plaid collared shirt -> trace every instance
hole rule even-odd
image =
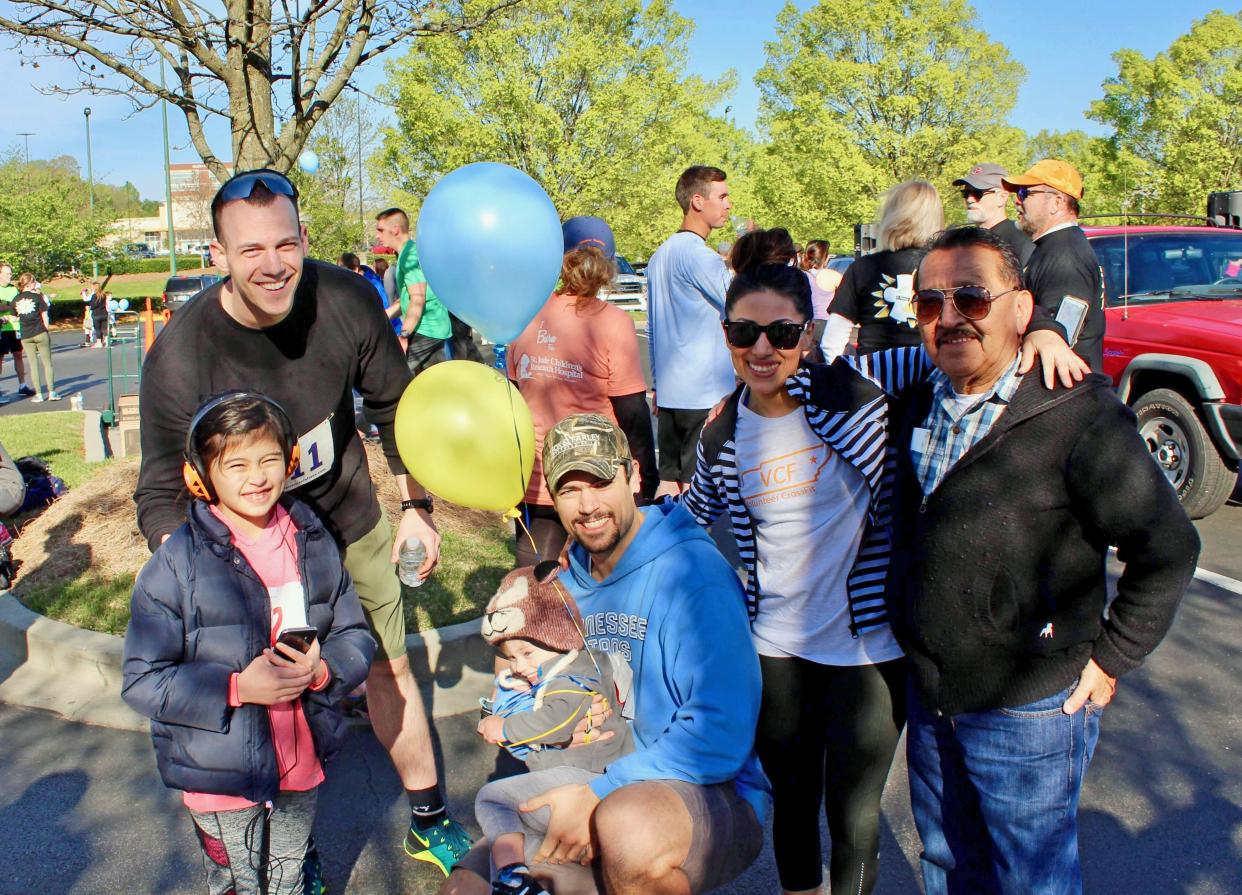
[[[934,388],[931,409],[921,428],[915,429],[911,443],[911,455],[924,495],[931,494],[962,456],[985,437],[1007,407],[1022,380],[1018,372],[1020,354],[988,393],[981,395],[965,412],[961,411],[948,376],[937,369],[928,377]]]

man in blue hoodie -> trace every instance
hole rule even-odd
[[[607,417],[579,413],[559,422],[544,439],[543,467],[561,522],[576,541],[560,579],[582,609],[586,642],[598,660],[612,663],[624,717],[631,718],[637,750],[615,761],[590,785],[560,786],[528,801],[523,810],[551,809],[546,832],[533,860],[566,867],[533,866],[533,875],[554,880],[557,891],[595,891],[590,873],[574,864],[595,861],[598,876],[609,895],[700,892],[721,887],[747,869],[761,849],[770,790],[752,748],[761,695],[760,669],[749,634],[744,595],[737,576],[686,510],[670,502],[642,509],[635,507],[632,482],[636,469],[624,435]],[[466,861],[448,882],[442,892],[482,892]]]

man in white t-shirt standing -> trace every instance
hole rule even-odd
[[[666,240],[651,257],[647,270],[648,288],[648,340],[657,410],[660,487],[656,496],[675,495],[685,490],[694,475],[697,440],[710,408],[735,388],[735,378],[730,356],[720,329],[726,290],[732,277],[720,255],[705,243],[711,231],[727,224],[732,207],[724,171],[716,167],[691,166],[679,177],[675,196],[684,213],[681,229]]]

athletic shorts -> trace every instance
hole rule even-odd
[[[447,360],[445,349],[445,340],[427,337],[416,333],[408,338],[406,353],[406,360],[407,366],[412,376],[416,376],[428,367]]]
[[[656,419],[658,434],[657,440],[659,456],[659,476],[662,481],[676,481],[687,485],[691,481],[696,465],[696,454],[699,437],[710,410],[673,409],[660,407]]]
[[[0,331],[0,358],[9,353],[15,355],[23,352],[22,342],[17,332],[10,330]]]
[[[394,536],[386,518],[382,516],[377,525],[361,539],[345,547],[344,566],[351,576],[366,618],[377,643],[376,660],[393,660],[406,655],[406,627],[401,585],[391,558]]]
[[[742,874],[756,859],[763,846],[764,830],[750,805],[738,795],[732,782],[708,785],[699,785],[673,780],[650,781],[666,786],[676,793],[686,807],[691,819],[691,845],[682,867],[693,893],[705,892],[724,886]],[[561,886],[576,893],[598,891],[598,868],[590,869],[574,864],[559,865],[533,864],[532,869],[537,877],[551,879],[559,892]],[[455,869],[471,872],[485,879],[490,879],[490,844],[483,839],[457,864]],[[531,861],[540,844],[535,836],[527,835],[527,859]]]

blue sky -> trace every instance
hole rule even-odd
[[[1100,127],[1082,117],[1090,102],[1101,95],[1100,83],[1116,71],[1110,55],[1120,48],[1134,48],[1149,56],[1165,48],[1220,2],[1181,0],[1177,3],[1142,0],[976,0],[977,23],[1027,67],[1027,76],[1010,122],[1028,131],[1081,129],[1100,134]],[[0,83],[8,84],[7,127],[0,146],[25,147],[17,133],[28,130],[31,159],[73,154],[85,168],[85,132],[82,108],[90,106],[95,179],[111,183],[135,182],[145,199],[164,196],[159,111],[152,109],[131,116],[131,105],[123,98],[98,96],[44,97],[31,86],[52,84],[66,69],[48,60],[35,69],[20,66],[14,53],[0,53]],[[733,118],[743,126],[753,125],[759,96],[752,77],[764,61],[764,43],[774,38],[775,17],[785,0],[674,0],[679,11],[696,22],[689,62],[692,71],[713,78],[732,67],[738,73],[738,87],[731,101]],[[196,161],[179,112],[169,110],[174,162]],[[374,85],[382,76],[382,64],[373,64],[362,77],[363,84]],[[222,127],[212,130],[216,152],[227,153],[227,135]],[[797,0],[798,7],[809,8],[810,0]]]

